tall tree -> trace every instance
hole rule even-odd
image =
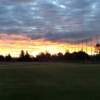
[[[96,54],[100,54],[100,44],[98,42],[95,46],[95,50]]]
[[[24,50],[21,50],[20,57],[20,58],[24,58],[25,56]]]
[[[9,53],[5,58],[6,61],[12,61],[13,58],[12,57]]]
[[[27,50],[26,53],[24,57],[24,60],[27,61],[32,61],[32,59],[29,53],[28,52]]]
[[[25,55],[24,50],[21,50],[20,56],[19,56],[18,60],[20,61],[24,61],[25,59]]]

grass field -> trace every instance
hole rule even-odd
[[[92,64],[74,64],[54,63],[56,64],[50,63],[36,63],[38,64],[30,63],[1,63],[0,66],[0,100],[100,100],[100,65]]]

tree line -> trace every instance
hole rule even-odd
[[[6,56],[0,55],[0,61],[5,62],[17,62],[15,61],[24,62],[83,62],[92,63],[90,62],[94,63],[92,62],[96,63],[95,62],[97,63],[98,62],[99,64],[100,60],[100,44],[96,44],[95,49],[96,54],[94,55],[88,55],[86,52],[82,51],[70,53],[68,51],[64,54],[60,52],[57,54],[52,55],[49,53],[48,52],[44,53],[43,52],[39,54],[35,57],[31,56],[28,52],[29,51],[24,52],[26,51],[22,50],[19,56],[20,57],[13,57],[9,54]]]

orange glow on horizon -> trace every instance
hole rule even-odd
[[[79,44],[73,45],[66,43],[58,42],[54,42],[52,41],[41,39],[35,39],[33,40],[27,37],[18,35],[11,35],[8,37],[9,36],[5,34],[1,34],[3,35],[1,36],[5,38],[1,38],[0,41],[0,54],[6,56],[4,55],[8,55],[9,53],[14,57],[18,57],[20,53],[21,50],[27,51],[33,56],[35,56],[42,52],[48,52],[52,54],[56,54],[60,52],[65,53],[67,51],[72,52],[77,51],[75,52],[82,50],[83,48],[83,51],[88,52],[86,53],[90,54],[94,53],[94,47],[88,46],[90,45],[86,46],[85,44],[81,44],[77,45]]]

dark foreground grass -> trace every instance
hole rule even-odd
[[[30,63],[1,63],[0,66],[0,100],[100,100],[100,65],[96,65],[87,64],[89,65],[83,64],[60,64],[62,63],[56,64],[50,63],[46,64],[40,63],[42,64],[36,63],[38,64]]]

